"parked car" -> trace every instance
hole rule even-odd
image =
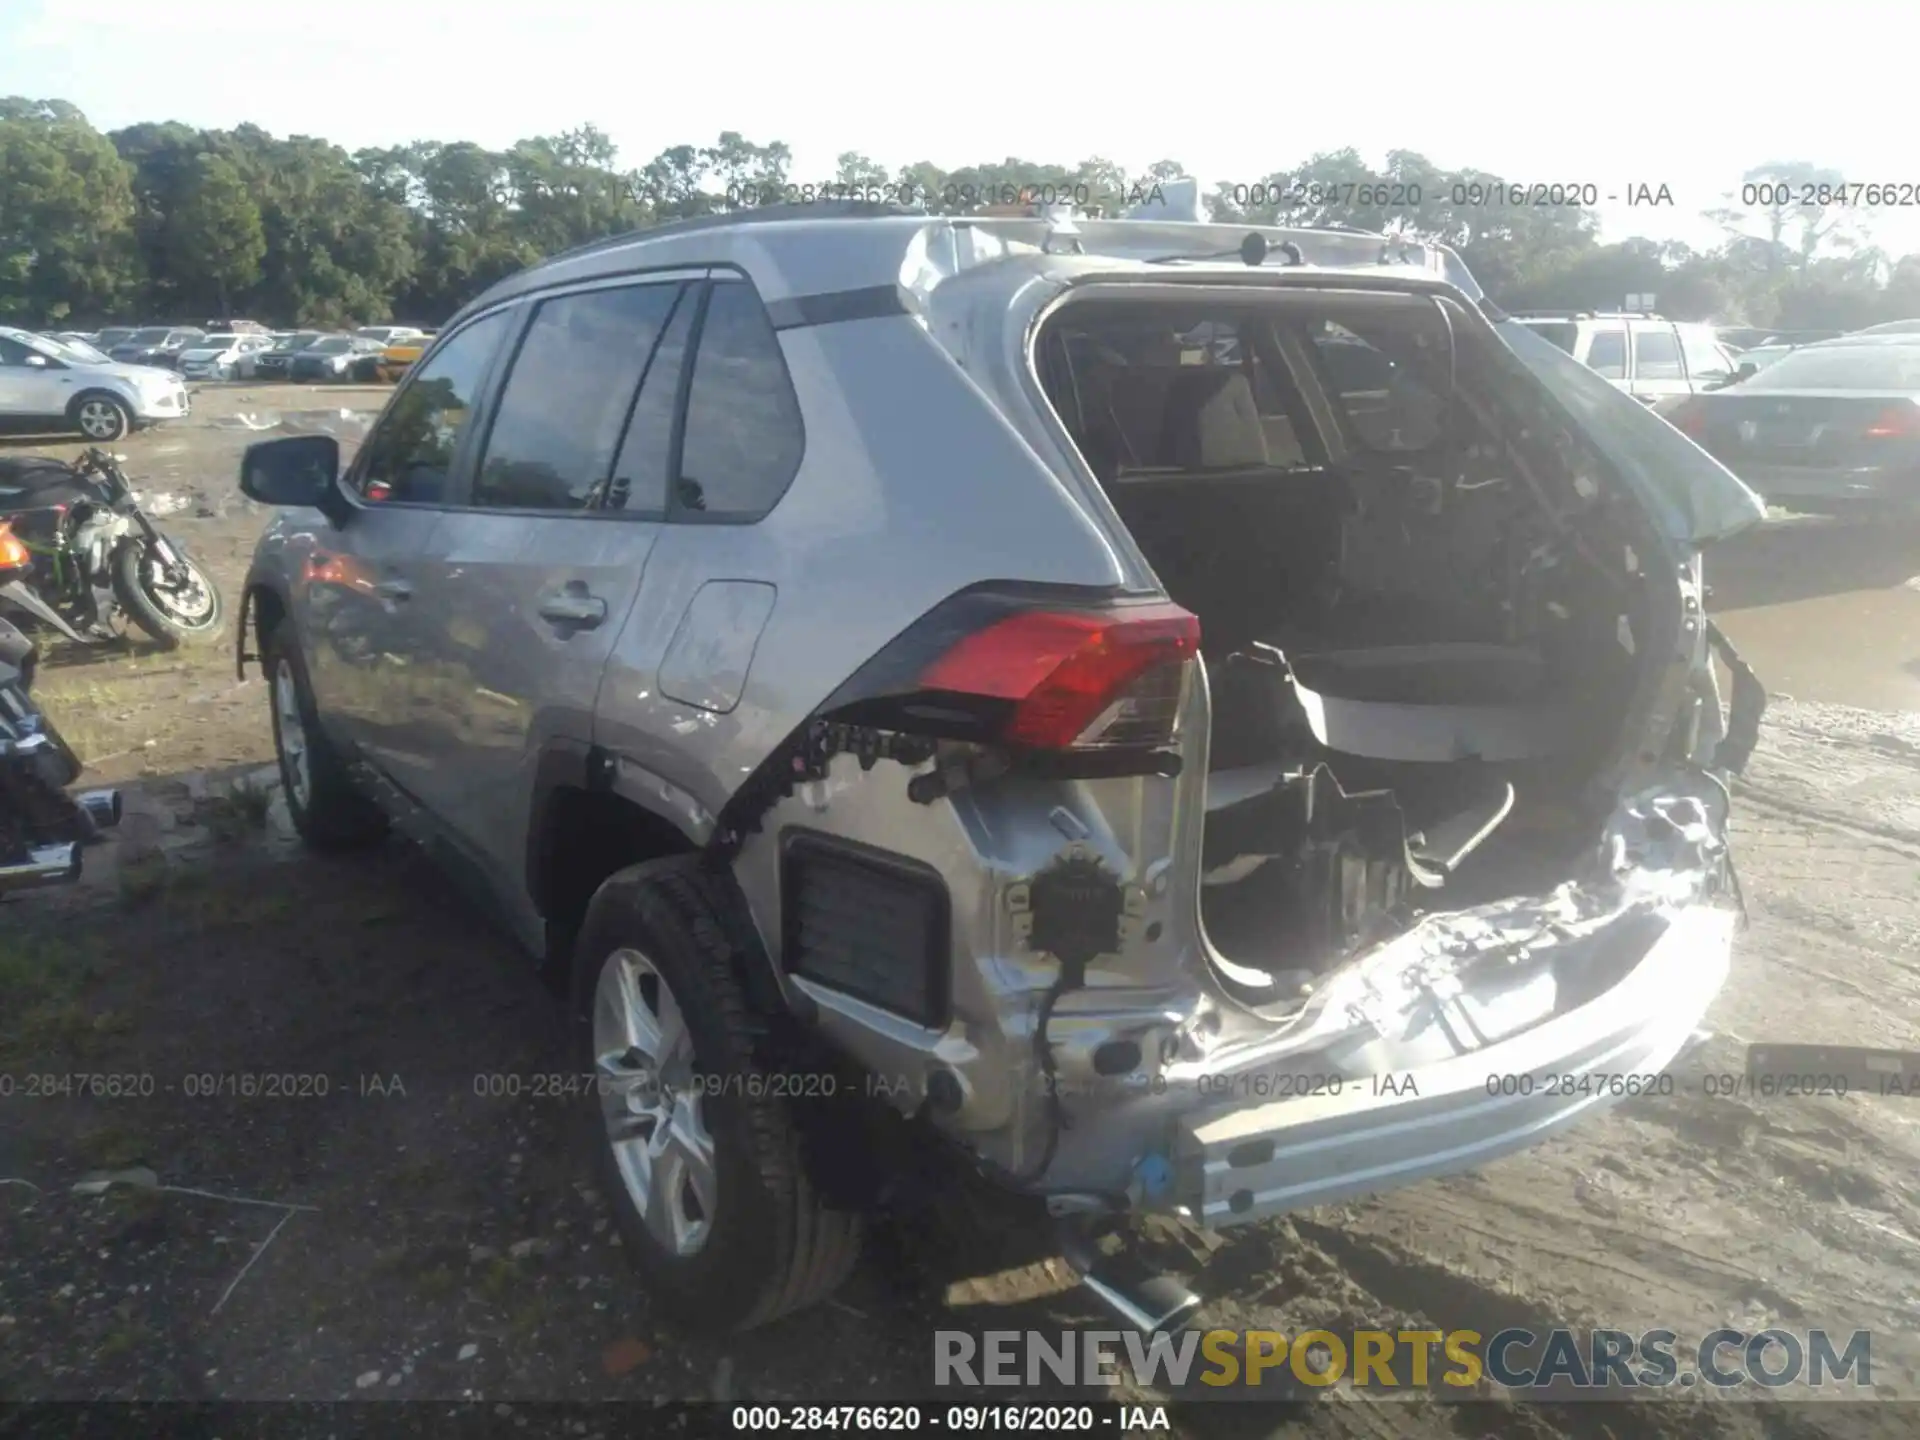
[[[50,332],[50,338],[69,344],[75,344],[91,348],[95,347],[97,337],[91,333],[72,331]]]
[[[93,338],[91,343],[99,350],[110,353],[115,347],[128,341],[137,331],[139,327],[107,327],[98,332]]]
[[[1857,334],[1798,348],[1733,387],[1690,399],[1668,415],[1670,421],[1772,503],[1801,512],[1832,513],[1860,510],[1901,510],[1920,515],[1920,333]]]
[[[620,1235],[663,1305],[717,1326],[747,1327],[822,1298],[850,1270],[874,1194],[968,1195],[1005,1230],[1059,1241],[1114,1308],[1154,1329],[1199,1302],[1124,1280],[1086,1242],[1118,1214],[1175,1210],[1216,1229],[1486,1164],[1609,1104],[1608,1074],[1660,1074],[1688,1044],[1728,973],[1734,911],[1724,780],[1750,750],[1764,696],[1703,612],[1702,546],[1762,517],[1754,495],[1669,426],[1523,325],[1494,319],[1458,256],[1369,234],[1095,219],[1040,240],[1034,219],[940,218],[854,205],[769,208],[663,226],[520,271],[467,306],[405,378],[345,472],[333,436],[286,436],[247,451],[242,491],[286,511],[263,534],[246,579],[240,663],[261,657],[292,823],[317,848],[369,843],[394,818],[446,854],[566,984]],[[1354,343],[1380,352],[1386,389],[1356,373],[1374,417],[1357,425],[1318,351]],[[1709,662],[1717,650],[1740,678],[1724,715]]]
[[[388,344],[378,358],[375,377],[388,383],[396,383],[419,358],[432,343],[431,338],[425,335],[400,339]]]
[[[133,430],[188,415],[191,406],[186,390],[178,375],[151,367],[88,360],[71,348],[18,330],[0,328],[0,419],[17,427],[74,429],[96,443],[117,440]]]
[[[304,330],[285,334],[277,338],[272,345],[258,354],[254,361],[255,378],[264,380],[287,379],[290,364],[295,355],[317,341],[326,337],[325,331]]]
[[[109,352],[114,361],[173,369],[177,368],[180,355],[205,338],[205,332],[193,327],[151,327],[139,331]]]
[[[1868,327],[1851,333],[1858,335],[1904,334],[1920,334],[1920,319],[1911,319],[1888,322]]]
[[[179,363],[180,372],[188,379],[244,379],[253,377],[255,358],[272,346],[271,337],[265,334],[230,333],[207,335],[180,354]]]
[[[210,319],[204,323],[202,328],[209,333],[221,333],[242,334],[266,336],[272,333],[267,326],[249,319]]]
[[[1731,383],[1738,372],[1738,359],[1709,325],[1673,322],[1657,316],[1601,312],[1523,312],[1514,317],[1641,402],[1656,405]]]
[[[1718,342],[1737,352],[1765,343],[1774,332],[1760,327],[1715,325],[1711,327]]]
[[[425,330],[415,327],[414,326],[368,326],[360,327],[351,333],[360,338],[376,341],[383,347],[400,339],[417,338],[428,334]]]
[[[331,335],[323,337],[294,353],[288,366],[288,377],[296,382],[335,381],[352,378],[354,363],[368,357],[378,355],[382,347],[375,341],[352,336]]]

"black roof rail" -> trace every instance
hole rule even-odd
[[[835,200],[809,203],[783,203],[714,213],[626,231],[542,258],[541,265],[576,258],[638,241],[759,223],[822,219],[864,219],[928,215],[925,211],[888,202]]]

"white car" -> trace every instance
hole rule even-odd
[[[186,416],[191,406],[181,376],[162,368],[91,359],[82,352],[58,342],[17,329],[0,327],[0,422],[77,430],[93,443],[115,441],[135,429]]]
[[[268,334],[222,333],[210,335],[181,354],[180,371],[187,379],[247,379],[253,376],[255,358],[274,344],[274,338]]]

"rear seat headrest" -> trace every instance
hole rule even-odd
[[[1265,435],[1248,378],[1239,369],[1206,366],[1184,368],[1168,386],[1163,419],[1161,463],[1186,468],[1225,468],[1266,466],[1270,460]]]

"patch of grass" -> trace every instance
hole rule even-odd
[[[218,841],[229,842],[241,839],[266,827],[274,797],[273,789],[247,778],[242,780],[224,794],[207,798],[196,807],[195,817]]]
[[[145,1160],[145,1133],[125,1123],[109,1122],[81,1132],[76,1138],[76,1149],[80,1162],[88,1168],[104,1170],[123,1169]],[[127,1192],[141,1194],[155,1201],[162,1197],[144,1192]]]
[[[82,999],[106,967],[106,954],[89,936],[30,930],[0,930],[0,1035],[0,1059],[9,1062],[43,1060],[57,1054],[78,1055],[90,1052],[97,1037],[96,1019]]]
[[[490,1300],[498,1302],[517,1289],[521,1278],[521,1272],[516,1263],[507,1258],[496,1258],[488,1262],[480,1278],[478,1287],[482,1294]]]

